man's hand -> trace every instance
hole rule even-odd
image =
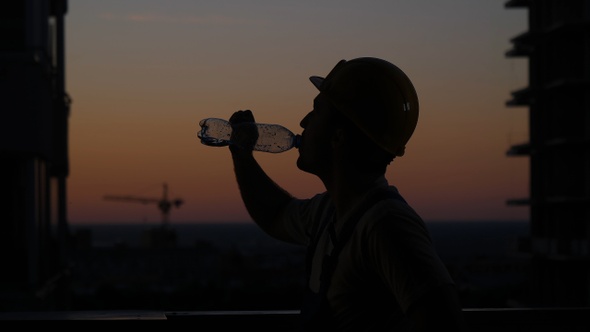
[[[258,132],[253,114],[250,110],[241,110],[236,112],[230,117],[229,121],[232,126],[232,134],[230,138],[230,145],[229,147],[232,152],[251,152],[258,138]]]

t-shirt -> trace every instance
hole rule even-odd
[[[367,210],[358,221],[353,233],[344,246],[339,256],[327,294],[327,298],[337,323],[337,330],[353,330],[358,331],[376,329],[382,330],[386,325],[398,329],[407,324],[405,313],[411,305],[425,293],[442,284],[452,284],[453,280],[437,254],[425,224],[418,214],[399,195],[400,199],[390,198],[379,201]],[[280,220],[289,238],[283,240],[298,244],[309,245],[321,229],[321,224],[334,218],[333,207],[328,193],[320,193],[309,199],[294,199],[284,208]],[[323,257],[333,249],[333,244],[327,231],[323,231],[319,238],[312,262],[309,286],[314,293],[319,290],[319,280]],[[342,227],[362,202],[358,202],[348,214],[334,221],[334,228],[337,240]],[[364,199],[368,199],[372,193],[385,188],[397,193],[397,187],[388,184],[383,176],[367,194]]]

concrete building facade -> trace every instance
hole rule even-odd
[[[504,4],[508,9],[523,9],[528,11],[528,30],[510,40],[513,47],[505,53],[507,57],[523,57],[528,59],[529,86],[511,93],[513,98],[506,102],[508,106],[528,108],[529,122],[529,141],[510,147],[507,154],[511,156],[524,156],[530,159],[530,197],[509,199],[508,204],[529,206],[531,237],[522,244],[532,259],[531,284],[531,305],[565,307],[590,305],[590,0],[511,0]]]

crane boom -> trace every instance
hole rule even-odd
[[[106,200],[111,200],[130,201],[134,201],[145,204],[154,203],[158,203],[162,199],[150,198],[145,198],[133,196],[123,196],[105,195],[104,198]]]

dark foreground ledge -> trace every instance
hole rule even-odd
[[[190,321],[200,331],[212,330],[216,331],[228,329],[239,330],[250,327],[254,328],[258,331],[297,331],[298,310],[274,311],[170,311],[151,311],[115,310],[113,311],[64,311],[42,312],[0,312],[0,320],[141,320]],[[590,307],[585,308],[508,308],[464,309],[465,318],[472,332],[521,332],[525,331],[544,332],[590,332]]]

